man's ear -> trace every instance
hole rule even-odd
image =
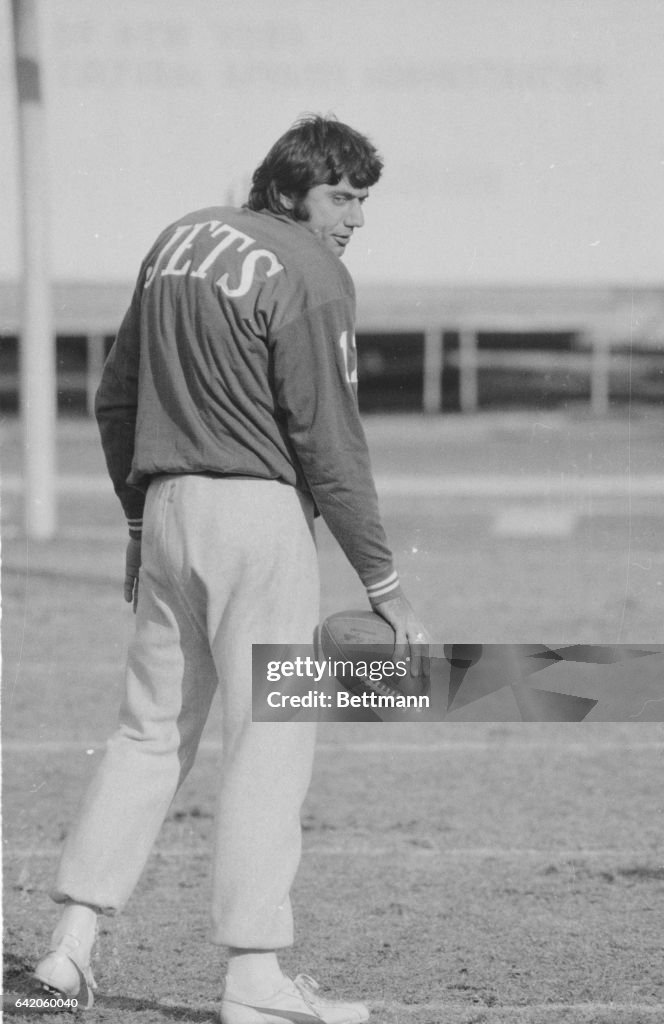
[[[293,197],[289,195],[283,193],[279,193],[279,198],[282,205],[286,210],[293,211],[295,203]]]

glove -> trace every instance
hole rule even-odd
[[[140,539],[130,538],[127,545],[125,565],[124,596],[126,602],[133,604],[133,609],[135,614],[137,607],[139,583],[139,571],[141,564],[141,543]]]

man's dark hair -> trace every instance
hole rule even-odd
[[[307,220],[308,216],[303,201],[310,189],[321,184],[336,184],[345,176],[354,188],[368,188],[378,181],[384,164],[376,149],[365,136],[332,117],[310,115],[299,120],[274,144],[265,158],[253,174],[252,185],[246,206],[254,211],[267,210],[273,213],[286,214],[298,220]],[[289,198],[293,206],[284,204],[283,197]]]

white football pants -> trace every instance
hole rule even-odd
[[[273,481],[191,475],[158,477],[149,487],[145,512],[136,631],[128,652],[125,695],[119,724],[86,795],[77,822],[66,839],[52,896],[58,903],[70,898],[112,913],[122,908],[136,885],[176,791],[191,768],[215,690],[219,687],[222,709],[222,749],[213,868],[212,941],[241,948],[279,948],[293,943],[293,926],[289,894],[301,853],[300,809],[310,783],[316,724],[299,722],[252,723],[251,643],[311,643],[318,619],[319,585],[311,503],[292,487]]]

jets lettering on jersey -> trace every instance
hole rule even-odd
[[[214,283],[230,298],[242,297],[248,293],[254,282],[258,264],[268,279],[284,269],[273,252],[263,248],[250,249],[256,243],[255,239],[227,224],[213,220],[191,225],[181,225],[176,228],[171,238],[159,253],[156,260],[147,270],[144,287],[148,288],[158,276],[162,277],[187,275],[191,278],[206,279],[209,272],[221,254],[230,249],[235,253],[243,253],[249,249],[240,266],[239,281],[233,283],[228,272],[222,274]],[[205,228],[211,240],[221,239],[205,253],[204,257],[193,266],[193,260],[186,254],[193,248],[193,242],[203,231],[206,238]]]

